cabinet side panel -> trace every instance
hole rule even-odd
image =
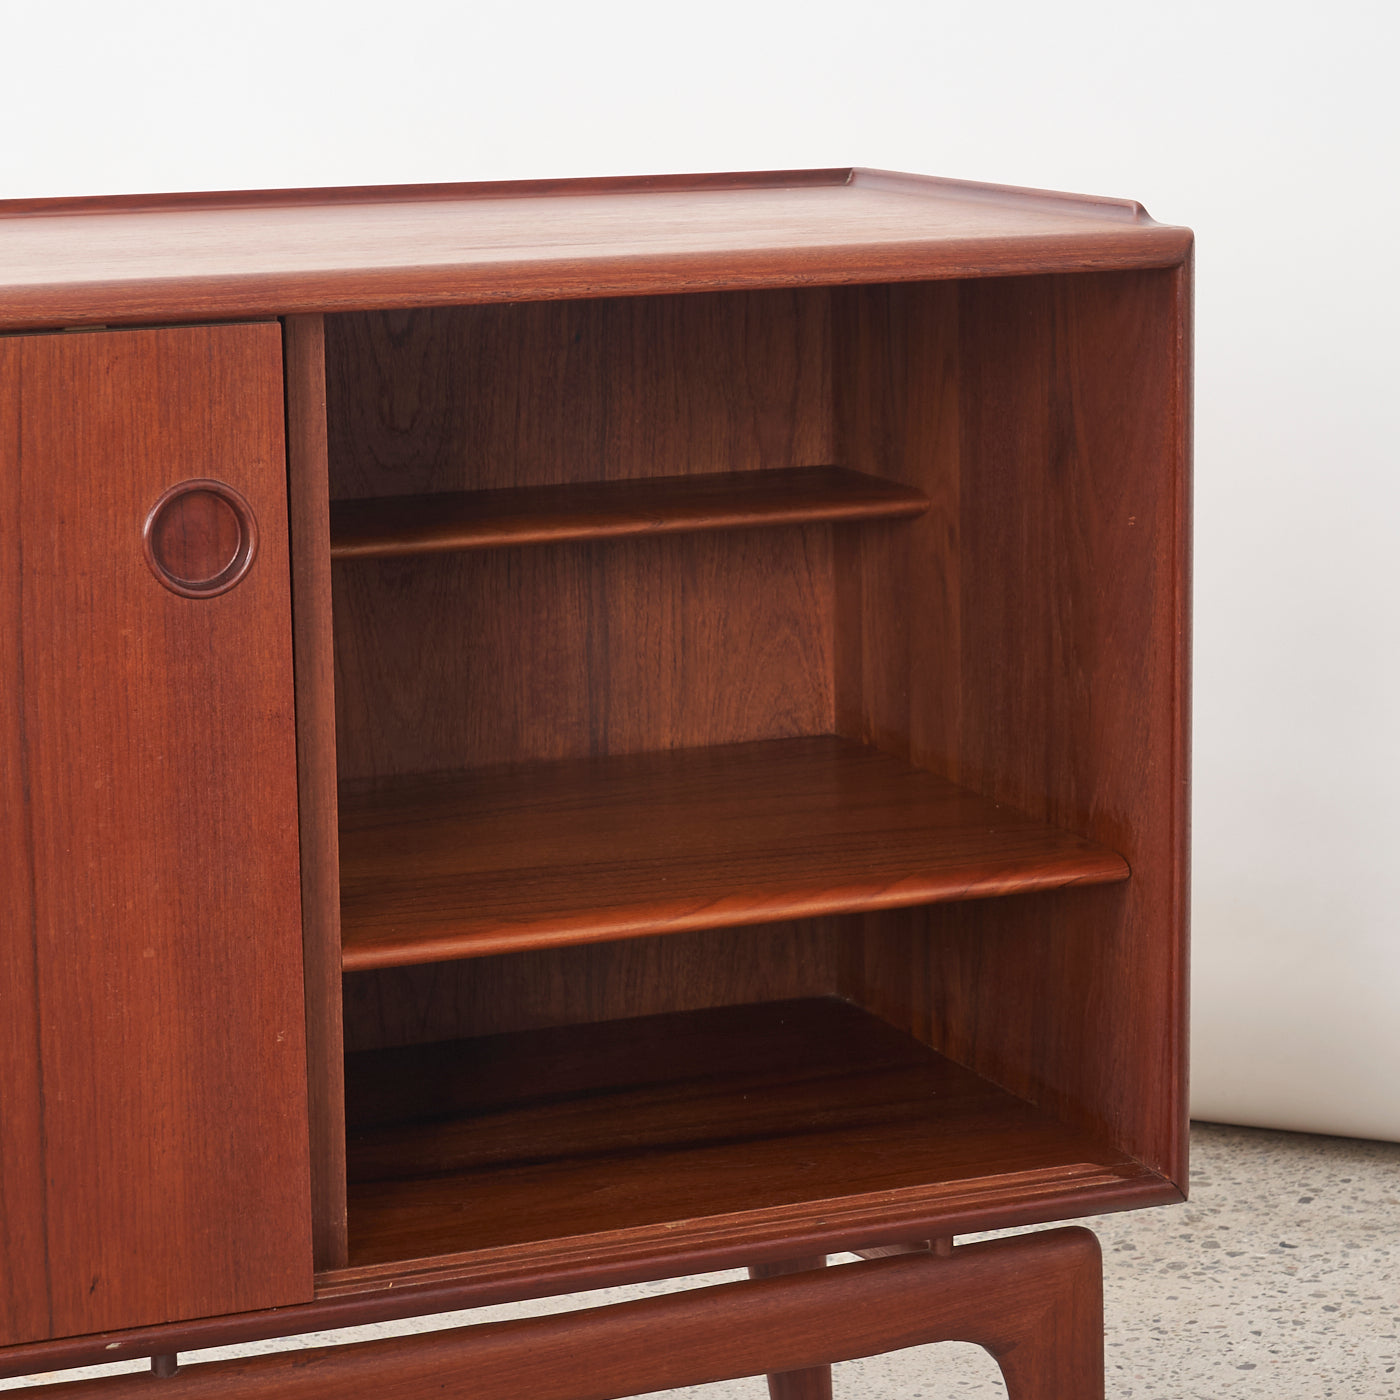
[[[1188,415],[1187,272],[1168,270],[961,283],[958,313],[958,640],[929,724],[911,713],[909,742],[917,757],[974,789],[1119,850],[1133,869],[1126,885],[869,917],[854,951],[853,993],[964,1064],[1108,1140],[1180,1184],[1186,1167],[1185,976]],[[930,362],[927,392],[937,396],[943,376]]]
[[[314,1248],[317,1269],[344,1267],[347,1257],[338,838],[324,334],[320,316],[296,316],[284,323],[287,406],[288,488],[296,691],[301,870]]]
[[[22,701],[25,670],[23,612],[24,541],[21,535],[20,446],[21,422],[19,398],[22,341],[0,338],[0,1344],[50,1336],[48,1264],[45,1242],[44,1169],[31,829],[27,809],[28,772]]]
[[[21,624],[25,648],[23,707],[32,827],[52,1331],[61,1335],[266,1307],[311,1296],[304,1032],[280,333],[276,324],[31,337],[23,343],[20,524],[27,544]],[[247,577],[219,597],[186,598],[160,584],[142,553],[142,526],[153,503],[170,485],[210,477],[241,491],[257,517],[259,548]]]
[[[1185,1161],[1185,986],[1186,768],[1182,718],[1189,701],[1182,599],[1186,583],[1187,369],[1179,270],[1040,278],[1023,290],[1005,282],[966,284],[962,321],[964,504],[961,772],[968,785],[1107,844],[1130,862],[1132,879],[1114,890],[1072,892],[1065,900],[1027,901],[1004,921],[969,920],[984,975],[975,988],[957,975],[969,955],[961,937],[947,940],[938,1013],[949,1043],[977,1063],[1006,1021],[1032,1026],[1017,1074],[1041,1102],[1097,1129],[1142,1162],[1182,1183]],[[976,925],[1005,931],[990,940]]]

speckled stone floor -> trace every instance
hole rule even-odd
[[[1198,1124],[1193,1131],[1192,1200],[1186,1205],[1085,1220],[1099,1236],[1105,1255],[1107,1392],[1111,1400],[1215,1400],[1233,1396],[1280,1400],[1400,1396],[1400,1145]],[[840,1365],[835,1374],[837,1400],[933,1400],[944,1397],[995,1397],[1007,1394],[994,1361],[977,1347],[945,1344]],[[308,1346],[618,1301],[676,1288],[668,1282],[376,1328],[297,1338],[295,1345]],[[761,1400],[767,1393],[761,1378],[667,1393],[693,1400]],[[185,1362],[288,1348],[284,1341],[183,1356]],[[681,1281],[687,1287],[740,1276],[727,1274]],[[36,1384],[55,1376],[0,1383],[0,1389]]]

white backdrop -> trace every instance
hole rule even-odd
[[[860,164],[1140,198],[1157,217],[1198,230],[1195,1112],[1210,1119],[1400,1139],[1400,631],[1397,228],[1396,5],[1382,2],[1118,4],[1003,0],[1002,4],[722,0],[709,6],[519,0],[514,4],[244,2],[0,0],[0,197]]]

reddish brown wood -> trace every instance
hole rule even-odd
[[[920,1220],[892,1225],[880,1201],[860,1200],[804,1222],[800,1212],[778,1211],[714,1223],[693,1221],[684,1228],[616,1241],[600,1259],[593,1238],[561,1240],[416,1265],[336,1271],[319,1276],[316,1302],[269,1310],[0,1349],[0,1377],[120,1359],[239,1343],[583,1291],[603,1287],[741,1267],[789,1251],[843,1251],[857,1240],[906,1238],[920,1229]],[[953,1190],[944,1194],[939,1227],[961,1233],[1179,1202],[1181,1193],[1158,1177],[1139,1168],[1110,1175],[1087,1170],[1064,1173],[1048,1188],[1043,1174],[1010,1175],[970,1196]]]
[[[726,532],[449,555],[410,561],[365,561],[335,566],[336,686],[339,771],[343,781],[517,762],[591,757],[789,737],[829,731],[831,724],[831,551],[827,528]]]
[[[118,201],[0,207],[0,325],[291,311],[286,344],[312,1155],[316,1261],[341,1262],[336,773],[384,846],[423,861],[420,793],[489,790],[509,763],[521,781],[500,807],[520,829],[474,832],[480,869],[437,868],[427,892],[389,870],[381,923],[468,908],[478,876],[498,890],[480,911],[498,933],[522,915],[527,944],[685,928],[671,937],[562,946],[350,976],[348,1037],[389,1109],[417,1105],[429,1124],[356,1118],[366,1252],[320,1275],[318,1300],[236,1315],[170,1268],[163,1278],[199,1319],[2,1349],[0,1367],[27,1369],[200,1345],[852,1248],[871,1253],[965,1231],[1174,1199],[1185,1172],[1184,900],[1189,233],[1154,226],[1136,205],[853,172]],[[0,1338],[102,1324],[55,1322],[51,1300],[83,1282],[49,1247],[88,1248],[74,1222],[119,1219],[92,1247],[195,1270],[178,1241],[146,1247],[155,1198],[188,1208],[158,1140],[151,1170],[121,1134],[152,1101],[107,1042],[50,1015],[56,1003],[101,1029],[104,986],[138,1006],[158,1085],[226,1085],[193,1179],[246,1231],[199,1278],[259,1270],[301,1173],[274,1149],[253,1183],[282,1203],[269,1213],[247,1192],[249,1121],[306,1131],[288,1096],[246,1091],[259,1060],[238,1039],[282,1021],[277,931],[296,906],[277,874],[237,864],[291,808],[259,765],[285,726],[285,700],[242,708],[215,634],[194,641],[112,598],[94,606],[142,648],[135,714],[176,652],[206,666],[177,700],[255,750],[236,833],[181,803],[233,790],[179,724],[154,748],[124,731],[126,672],[89,646],[80,664],[113,684],[64,708],[32,679],[55,658],[77,676],[75,619],[103,593],[100,568],[37,625],[48,554],[67,561],[88,517],[0,469],[0,508],[25,531],[0,574],[0,659],[24,703],[0,716],[0,799],[44,810],[0,844],[6,926],[0,944],[0,1066],[7,1084],[0,1179]],[[97,379],[79,351],[31,353],[0,340],[1,467],[26,460],[34,425],[76,433],[91,503],[121,496],[145,415],[176,423],[196,449],[160,485],[212,475],[265,502],[219,455],[277,416],[251,358]],[[860,879],[976,881],[983,819],[954,823],[954,847],[880,836],[890,788],[841,790],[824,851],[781,763],[690,795],[663,776],[723,762],[726,746],[756,740],[831,747],[834,732],[878,749],[902,782],[1028,813],[1032,865],[984,894],[1026,890],[1051,843],[1127,882],[878,910]],[[724,527],[795,509],[782,486],[814,463],[837,463],[928,509],[907,519],[560,542],[559,531],[615,529],[609,495],[693,499],[707,474],[742,471],[749,502],[689,518]],[[516,538],[549,537],[545,547],[331,564],[327,501],[425,497],[409,516],[490,491],[522,492]],[[136,922],[173,937],[141,897],[190,916],[154,1000],[132,958],[64,962],[42,942],[50,908],[85,897],[46,871],[62,841],[104,850],[136,896],[115,945],[133,954]],[[889,1023],[851,1038],[826,1030],[835,1069],[809,1044],[786,1080],[743,1029],[771,998],[837,994]],[[171,822],[160,840],[201,871],[192,894],[130,855],[158,844],[102,807],[113,792]],[[599,787],[560,783],[559,759],[607,773],[651,772],[644,808],[599,829]],[[90,1155],[126,1194],[95,1209],[64,1177],[80,1121]],[[619,1017],[723,1007],[698,1018],[732,1036],[608,1026]],[[220,533],[214,517],[159,541],[182,578]],[[266,578],[262,547],[251,573],[226,597],[168,603],[222,610]],[[58,713],[73,756],[55,760],[33,737]],[[233,890],[265,903],[222,939]],[[895,1025],[932,1047],[880,1059]],[[461,1100],[464,1060],[501,1056]],[[617,1071],[616,1038],[658,1083]],[[826,880],[814,898],[793,882],[805,858]],[[117,784],[66,818],[91,776]],[[100,1080],[73,1070],[104,1047]],[[198,1043],[162,1060],[162,1035]],[[706,877],[671,909],[677,878]],[[425,1214],[394,1219],[399,1191]],[[824,1363],[766,1357],[779,1372]],[[222,879],[215,917],[199,902]]]
[[[826,290],[777,289],[757,292],[614,298],[335,315],[325,318],[332,495],[335,499],[551,486],[832,464],[830,296]]]
[[[968,198],[1031,200],[1036,207],[1068,206],[1071,211],[1096,212],[1105,218],[1131,222],[1147,217],[1139,202],[1119,197],[1097,196],[855,167],[833,167],[790,170],[688,173],[498,181],[234,191],[181,192],[0,200],[0,214],[7,215],[208,209],[392,204],[417,200],[584,194],[639,194],[702,190],[782,189],[855,183],[895,190],[954,190]]]
[[[611,541],[335,567],[337,722],[341,776],[348,779],[545,758],[581,757],[772,738],[830,731],[832,568],[828,527]],[[327,318],[332,494],[344,498],[636,480],[650,476],[784,469],[831,461],[829,318],[826,292],[773,291],[747,295],[614,299]]]
[[[423,187],[368,192],[277,192],[200,200],[182,196],[96,203],[26,202],[0,209],[0,327],[227,317],[513,300],[527,301],[677,291],[985,276],[1178,264],[1190,248],[1187,230],[1156,225],[1135,204],[848,170],[783,176],[699,177],[689,181],[560,182],[551,186]]]
[[[246,498],[225,483],[197,478],[171,487],[158,499],[148,515],[143,533],[148,561],[158,580],[182,596],[201,598],[214,597],[239,583],[256,558],[257,538],[256,517]]]
[[[1169,1182],[1137,1164],[1108,1165],[1087,1160],[1062,1167],[1035,1168],[902,1191],[895,1197],[884,1191],[826,1200],[819,1210],[807,1202],[608,1233],[550,1239],[328,1272],[318,1277],[318,1304],[298,1315],[306,1331],[356,1320],[409,1316],[485,1302],[536,1297],[742,1266],[775,1253],[815,1250],[843,1251],[855,1241],[893,1241],[936,1230],[962,1234],[1180,1202],[1184,1195]],[[292,1316],[249,1319],[278,1336],[291,1329]]]
[[[146,517],[146,559],[157,579],[184,598],[213,598],[235,586],[250,569],[258,551],[258,521],[245,498],[226,483],[192,479],[165,491]]]
[[[874,744],[957,781],[956,753],[962,703],[959,658],[964,644],[961,589],[962,525],[958,331],[960,283],[867,288],[834,297],[834,339],[841,361],[834,377],[836,457],[863,470],[883,472],[929,497],[930,510],[898,528],[846,529],[836,531],[835,706],[837,731]],[[969,648],[989,643],[975,629],[965,640]]]
[[[290,624],[287,587],[280,339],[276,325],[0,339],[0,377],[17,411],[0,446],[0,474],[19,548],[0,563],[15,701],[0,713],[13,820],[4,826],[6,987],[24,997],[4,1033],[6,1100],[6,1173],[2,1260],[0,1337],[15,1342],[306,1300],[311,1296]],[[141,527],[152,505],[171,484],[201,474],[229,483],[251,502],[262,523],[258,561],[237,587],[217,598],[189,599],[162,588],[146,566]]]
[[[878,463],[931,498],[929,513],[894,530],[842,532],[837,576],[851,580],[836,607],[837,711],[840,728],[1121,852],[1134,872],[1127,885],[985,908],[963,905],[869,919],[852,941],[844,992],[1026,1097],[1110,1140],[1178,1183],[1185,1182],[1186,597],[1188,465],[1186,436],[1186,273],[1177,270],[841,292],[836,305],[838,460],[868,471]],[[896,600],[923,599],[917,631]],[[1072,997],[1045,997],[1046,986],[1075,986]]]
[[[419,200],[580,193],[642,193],[711,188],[734,189],[840,184],[853,175],[850,166],[799,170],[696,173],[494,181],[230,191],[193,191],[0,200],[0,215],[161,211],[188,209],[241,209],[268,206],[284,207],[391,204]],[[1107,197],[1070,195],[1066,198],[1130,212],[1141,209],[1135,202]],[[985,186],[1054,199],[1053,192]],[[926,180],[935,178],[895,174],[895,180]],[[863,179],[886,172],[855,171]]]
[[[653,1014],[827,995],[838,986],[845,919],[833,917],[677,933],[661,938],[630,939],[356,973],[344,977],[346,1048],[362,1050],[621,1019]]]
[[[17,699],[26,689],[26,538],[15,529],[24,508],[21,471],[22,419],[18,412],[0,413],[0,521],[6,522],[5,547],[0,554],[0,662],[4,700],[0,713],[0,810],[7,814],[0,838],[0,1014],[0,1081],[4,1086],[3,1123],[0,1127],[0,1343],[53,1335],[47,1229],[39,988],[39,892],[36,886],[34,835],[26,814],[30,788],[30,760],[24,712]],[[25,380],[23,340],[0,340],[0,403],[18,406]]]
[[[942,1235],[938,1240],[866,1247],[851,1251],[865,1260],[899,1256],[903,1254],[934,1251],[941,1257],[947,1257],[953,1246],[952,1237]]]
[[[339,1268],[347,1263],[343,1083],[343,1053],[334,673],[332,638],[324,331],[321,317],[289,317],[284,326],[284,358],[286,382],[289,527],[297,717],[297,763],[309,1104],[313,1244],[316,1268]]]
[[[768,1262],[751,1265],[748,1271],[751,1279],[760,1279],[783,1276],[788,1274],[817,1269],[826,1268],[827,1256],[822,1254],[796,1259]]]
[[[824,1365],[800,1370],[774,1373],[766,1376],[770,1400],[832,1400],[832,1379],[830,1365]],[[826,1255],[817,1255],[801,1259],[755,1265],[749,1268],[750,1279],[757,1280],[825,1268]]]
[[[340,501],[331,508],[331,559],[381,558],[537,543],[804,523],[912,517],[928,507],[920,493],[872,476],[829,466],[652,479]]]
[[[341,888],[344,965],[349,970],[587,941],[956,899],[962,900],[1126,879],[1127,867],[1112,851],[1031,821],[870,748],[821,737],[592,761],[518,766],[364,786],[341,792]]]
[[[941,1211],[993,1206],[1012,1174],[1025,1195],[1103,1188],[1114,1176],[1131,1192],[1140,1173],[1124,1156],[1057,1123],[849,1004],[832,999],[713,1010],[353,1055],[348,1064],[350,1255],[355,1265],[399,1267],[394,1261],[463,1252],[484,1262],[495,1249],[588,1235],[595,1263],[648,1235],[685,1240],[685,1222],[729,1223],[736,1233],[776,1218],[794,1235],[819,1222],[838,1228],[832,1214],[863,1201],[882,1225],[907,1221],[903,1239],[940,1233],[926,1227]]]
[[[156,1383],[171,1400],[322,1400],[363,1389],[389,1400],[422,1400],[445,1389],[467,1388],[479,1400],[513,1400],[524,1392],[539,1400],[598,1400],[738,1377],[762,1371],[790,1372],[937,1341],[960,1340],[981,1344],[1000,1362],[1012,1400],[1103,1400],[1101,1261],[1097,1242],[1088,1231],[1074,1228],[962,1246],[948,1259],[916,1255],[665,1295],[621,1305],[420,1335],[186,1367],[167,1382],[127,1376],[55,1387],[60,1400],[122,1400],[147,1394]]]
[[[770,1400],[832,1400],[832,1374],[830,1365],[770,1374],[767,1379]],[[827,1260],[825,1254],[806,1258],[751,1266],[749,1272],[751,1278],[760,1279],[825,1267]],[[852,1251],[863,1259],[872,1260],[930,1251],[931,1245],[926,1241],[921,1243],[873,1246]],[[938,1258],[950,1258],[954,1249],[951,1236],[941,1236],[932,1245]]]

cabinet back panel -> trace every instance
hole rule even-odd
[[[539,759],[598,756],[829,732],[831,725],[831,535],[821,526],[522,548],[389,561],[352,561],[333,566],[337,734],[341,780]]]
[[[0,1147],[0,1342],[64,1336],[306,1301],[312,1293],[296,786],[280,338],[276,324],[0,338],[0,378],[13,414],[0,441],[0,617],[10,686],[0,716],[6,822],[0,829],[0,994],[0,1075],[5,1101]],[[219,597],[183,598],[159,583],[142,552],[142,521],[168,486],[206,476],[229,483],[248,499],[260,525],[258,552],[246,579]]]
[[[786,528],[337,565],[333,574],[340,777],[347,779],[543,758],[610,754],[823,732],[832,727],[830,531]],[[820,290],[616,299],[338,315],[326,319],[327,399],[331,495],[348,498],[818,465],[831,462],[829,293]]]
[[[876,745],[958,782],[961,496],[959,320],[960,283],[934,283],[865,288],[838,294],[834,307],[836,450],[843,465],[914,485],[929,498],[930,508],[916,519],[836,530],[834,568],[838,582],[835,630],[835,704],[838,733]]]
[[[351,974],[344,977],[346,1050],[362,1050],[705,1008],[833,994],[837,986],[841,919],[815,919],[750,927],[711,930]]]
[[[332,497],[349,498],[830,464],[829,294],[819,289],[590,300],[349,314],[328,317],[326,343]]]

